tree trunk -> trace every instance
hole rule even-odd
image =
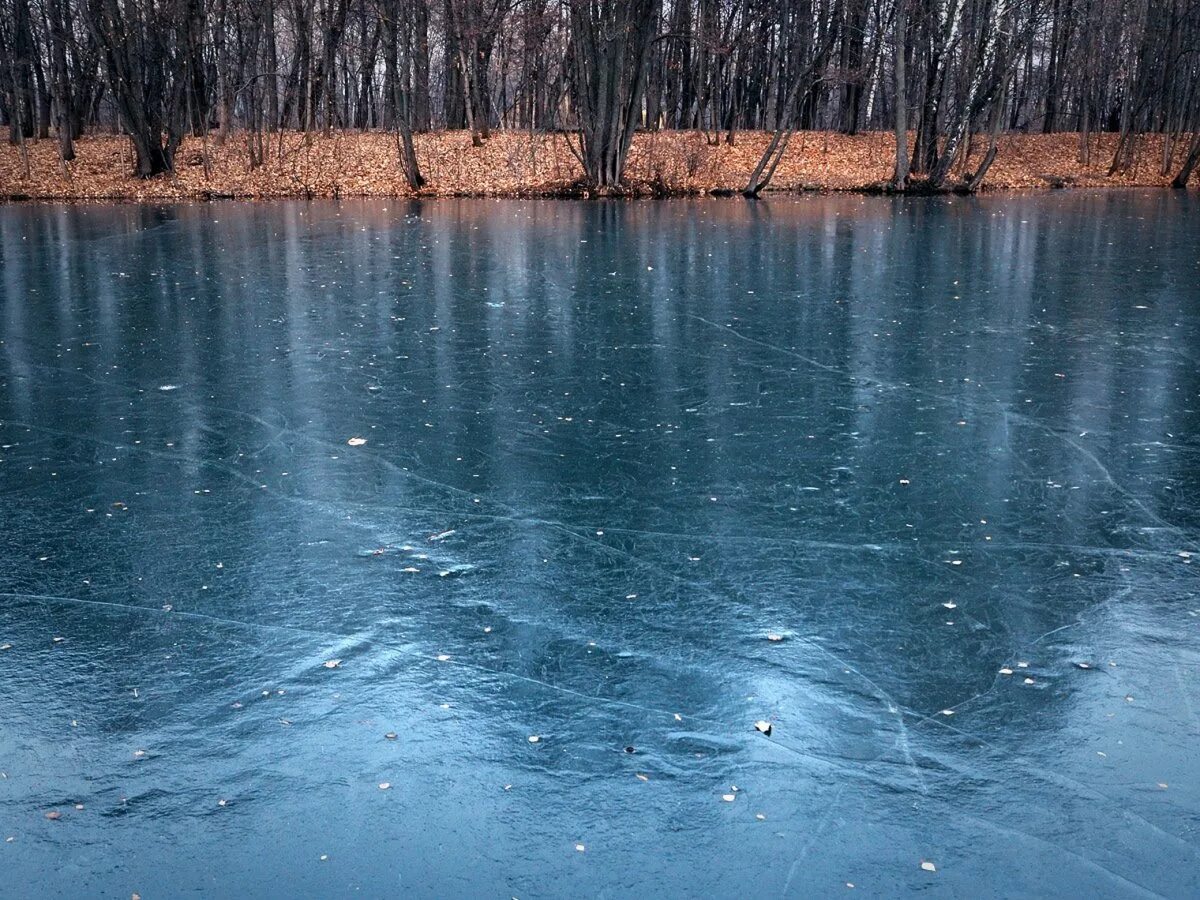
[[[652,41],[658,27],[660,12],[659,0],[572,0],[570,5],[572,97],[579,120],[581,145],[580,157],[588,184],[603,193],[619,190],[633,136],[641,113]]]
[[[1200,130],[1194,133],[1189,152],[1180,170],[1171,183],[1171,188],[1182,189],[1186,188],[1192,172],[1200,161]]]
[[[907,117],[908,101],[906,83],[907,23],[906,0],[897,0],[895,23],[894,63],[895,67],[895,162],[892,184],[893,190],[902,191],[906,188],[909,171],[907,132]]]

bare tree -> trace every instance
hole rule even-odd
[[[580,128],[580,158],[588,183],[597,190],[607,192],[619,189],[635,129],[641,120],[651,46],[658,29],[660,9],[658,0],[569,0],[571,95]]]

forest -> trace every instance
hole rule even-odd
[[[701,132],[710,144],[733,144],[744,130],[770,134],[743,192],[756,197],[770,182],[793,135],[810,130],[894,133],[893,190],[975,189],[995,159],[998,135],[1012,133],[1076,133],[1081,163],[1092,151],[1091,134],[1116,135],[1104,163],[1110,174],[1127,170],[1146,134],[1159,137],[1162,172],[1183,188],[1200,160],[1200,0],[0,0],[0,121],[14,145],[54,139],[61,161],[73,159],[76,140],[87,133],[122,133],[133,143],[136,174],[147,179],[173,170],[184,137],[246,142],[251,166],[262,164],[271,133],[381,132],[394,135],[397,161],[412,189],[424,183],[413,133],[463,129],[481,147],[499,130],[566,134],[585,184],[600,192],[619,192],[634,133],[668,129]],[[968,172],[961,164],[973,152],[977,161]]]

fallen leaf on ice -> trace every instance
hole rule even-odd
[[[935,865],[932,861],[922,860],[920,864],[921,869],[931,872],[936,872],[937,870]]]
[[[584,852],[586,848],[583,843],[576,843],[575,846],[575,850],[579,852]]]
[[[772,732],[772,724],[765,720],[759,720],[754,723],[754,727],[761,733],[767,736],[770,736]]]
[[[771,642],[781,642],[784,640],[784,636],[782,634],[774,633],[768,633],[766,636],[767,640]]]
[[[999,674],[1008,676],[1013,674],[1013,669],[1006,667],[1004,667],[999,670]]]
[[[390,782],[380,782],[378,786],[380,790],[385,790],[383,791],[390,790],[391,786]]]
[[[355,447],[364,445],[368,442],[365,438],[359,437],[352,437],[348,439],[347,444],[350,446],[355,446]]]
[[[324,662],[323,666],[328,669],[332,669],[336,668],[340,666],[342,661],[339,659],[332,659]]]
[[[54,821],[61,819],[61,813],[56,810],[52,810],[45,813],[45,818],[49,820]]]
[[[636,777],[640,780],[644,782],[649,782],[649,777],[641,773],[636,773]]]
[[[527,739],[529,743],[537,743],[541,740],[540,736],[536,735],[530,735]]]
[[[952,709],[943,709],[940,713],[944,716],[951,716],[955,714],[955,711]]]
[[[736,798],[736,794],[732,793],[722,794],[722,800],[726,802],[734,802]]]
[[[383,736],[388,740],[396,740],[398,736],[396,732],[388,732]]]

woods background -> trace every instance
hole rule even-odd
[[[285,191],[330,194],[322,179],[351,183],[346,166],[392,191],[453,182],[446,154],[465,156],[485,194],[508,178],[605,193],[658,183],[662,190],[733,187],[755,196],[785,172],[789,186],[806,183],[794,141],[825,154],[825,186],[977,190],[994,164],[1010,168],[999,184],[1020,183],[1048,167],[1088,184],[1089,172],[1129,182],[1186,184],[1200,157],[1200,0],[0,0],[0,118],[15,152],[0,177],[32,185],[51,171],[63,184],[110,165],[109,176],[178,179],[194,168],[210,184],[285,178]],[[830,175],[840,150],[847,184]],[[459,165],[457,193],[472,193]]]

